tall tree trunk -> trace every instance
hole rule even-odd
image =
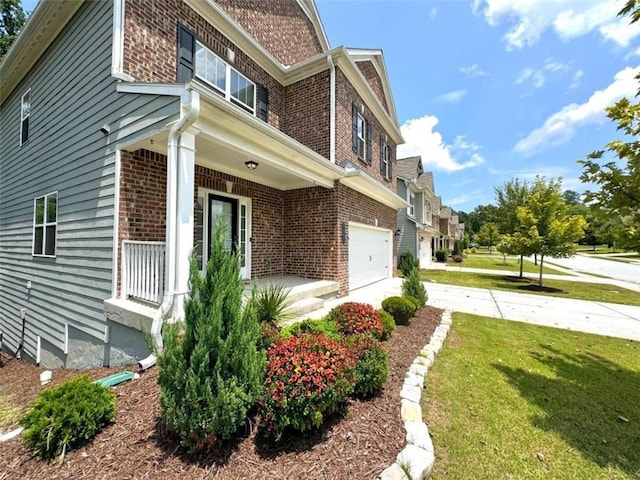
[[[542,287],[543,269],[543,256],[541,253],[540,259],[539,282],[539,286]]]
[[[537,256],[537,254],[534,254],[534,265],[538,265]]]
[[[523,256],[521,253],[520,258],[520,278],[523,278]]]

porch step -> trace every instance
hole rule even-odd
[[[299,318],[310,312],[320,309],[324,307],[324,299],[313,297],[301,298],[303,299],[298,300],[290,305],[289,310],[290,315],[294,318]]]
[[[338,282],[323,280],[317,280],[315,281],[310,281],[300,285],[296,285],[289,288],[288,299],[290,303],[295,303],[306,298],[315,297],[319,299],[326,299],[336,297],[339,287]]]

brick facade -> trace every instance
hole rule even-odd
[[[392,191],[396,192],[396,173],[395,169],[396,145],[390,137],[386,139],[391,151],[391,159],[394,164],[391,180],[384,178],[380,172],[380,135],[386,136],[385,131],[341,70],[337,67],[336,72],[336,158],[338,162],[349,160],[358,166]],[[359,158],[352,148],[352,102],[356,102],[358,106],[364,106],[364,112],[360,111],[367,122],[372,124],[372,164],[368,165],[365,159]]]
[[[297,3],[289,0],[217,0],[217,2],[242,28],[254,38],[281,63],[286,66],[291,66],[316,55],[322,53],[322,48],[312,23]]]
[[[286,106],[283,127],[283,132],[326,158],[330,157],[330,76],[328,70],[302,80],[286,87]]]
[[[279,129],[285,106],[284,87],[220,32],[183,2],[178,0],[128,0],[125,4],[125,32],[123,70],[137,81],[147,83],[175,83],[177,79],[177,31],[179,22],[195,33],[197,39],[223,59],[227,59],[227,48],[233,50],[235,54],[234,68],[251,80],[266,87],[269,93],[269,124]]]
[[[361,72],[364,76],[378,99],[388,114],[389,110],[384,90],[382,81],[376,69],[371,61],[358,61],[356,64]]]

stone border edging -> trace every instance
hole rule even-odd
[[[404,449],[398,454],[396,461],[384,470],[376,479],[381,480],[423,480],[429,477],[435,460],[434,447],[427,426],[423,421],[420,402],[426,376],[441,349],[450,329],[452,322],[450,310],[443,310],[440,324],[434,331],[429,342],[419,353],[408,370],[400,393],[401,399],[401,415],[406,433]]]

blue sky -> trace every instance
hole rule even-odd
[[[602,110],[623,96],[634,96],[639,86],[634,77],[640,66],[640,25],[628,26],[628,20],[615,17],[624,3],[608,0],[315,0],[331,47],[382,48],[404,138],[407,143],[398,149],[399,156],[422,155],[424,169],[434,173],[436,193],[452,208],[470,212],[476,205],[494,202],[493,187],[515,178],[530,180],[537,174],[563,179],[563,187],[581,192],[587,188],[578,180],[582,168],[575,161],[620,136]]]
[[[578,180],[581,170],[576,161],[619,136],[602,110],[623,96],[634,96],[639,84],[633,78],[640,69],[640,22],[630,28],[627,18],[615,17],[624,2],[614,0],[315,0],[331,46],[382,49],[404,138],[407,143],[398,148],[399,156],[422,155],[424,169],[434,173],[436,193],[453,209],[470,212],[476,205],[494,202],[493,187],[515,178],[531,181],[537,174],[563,179],[563,187],[581,192],[587,188]],[[22,7],[32,12],[37,0],[25,0]]]

